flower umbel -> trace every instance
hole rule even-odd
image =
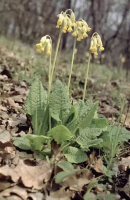
[[[95,54],[93,55],[98,55],[97,51],[100,50],[98,51],[103,51],[104,49],[101,39],[101,38],[99,34],[95,32],[92,36],[90,45],[90,49],[91,53]]]
[[[67,13],[68,10],[67,9],[64,13],[63,11],[58,15],[58,19],[57,23],[56,28],[61,28],[62,29],[62,33],[65,33],[73,31],[73,29],[72,29],[75,24],[75,16],[72,10],[70,10],[71,14],[70,15],[68,14]]]
[[[82,19],[80,20],[75,23],[74,30],[72,34],[72,36],[76,37],[77,36],[78,36],[77,39],[77,41],[80,41],[85,38],[88,37],[87,32],[88,32],[92,29],[89,27],[88,26],[88,25],[85,20]]]
[[[45,51],[46,55],[50,55],[52,51],[52,42],[50,36],[46,35],[47,36],[43,36],[40,41],[40,43],[36,44],[37,50],[35,50],[39,53],[41,53]]]

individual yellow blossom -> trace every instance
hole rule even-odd
[[[85,31],[83,34],[83,38],[89,37],[88,36],[88,35]]]
[[[71,26],[68,28],[68,32],[74,31],[73,30]]]
[[[77,32],[75,30],[72,34],[72,36],[77,36]]]
[[[99,50],[102,51],[104,50],[104,47],[102,46],[100,46]]]
[[[35,50],[39,53],[40,53],[44,51],[44,46],[43,48],[42,43],[37,43],[39,44],[36,44],[37,49]]]
[[[57,24],[58,26],[62,25],[63,19],[64,21],[64,17],[63,13],[62,13],[58,15],[59,19],[58,18]]]

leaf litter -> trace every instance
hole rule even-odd
[[[77,173],[74,175],[68,176],[62,183],[57,185],[52,179],[54,180],[54,168],[46,161],[41,162],[36,158],[32,152],[22,152],[15,148],[12,143],[12,136],[20,136],[24,134],[28,134],[30,130],[28,118],[25,114],[21,112],[24,107],[24,103],[29,90],[29,86],[25,81],[21,81],[17,82],[12,79],[12,75],[15,71],[15,67],[10,67],[9,63],[13,63],[12,66],[14,65],[23,66],[23,62],[21,62],[19,57],[15,56],[9,53],[5,56],[2,62],[0,72],[0,97],[0,126],[0,183],[0,198],[4,200],[12,200],[27,199],[40,200],[44,199],[51,200],[68,200],[75,197],[81,198],[81,194],[83,191],[83,195],[87,191],[89,184],[91,184],[94,178],[98,174],[103,174],[102,167],[103,163],[101,158],[97,159],[95,155],[91,156],[91,162],[93,163],[92,167],[88,161],[88,166],[85,168],[89,168],[89,172]],[[118,110],[109,105],[109,103],[101,99],[101,104],[100,108],[99,113],[103,114],[107,117],[118,116]],[[129,169],[129,157],[125,157],[117,164],[120,166],[124,166],[125,172],[128,173]],[[94,186],[95,192],[93,188],[92,192],[101,193],[103,200],[103,196],[106,192],[106,189],[101,189],[97,186]],[[128,190],[129,180],[128,178],[125,185],[124,193],[129,196]],[[129,113],[128,117],[125,123],[126,127],[130,128],[129,123]],[[93,194],[93,199],[95,198],[93,193],[89,193],[91,197]],[[77,95],[82,94],[81,89]],[[125,117],[125,113],[122,117],[123,121]],[[28,165],[27,159],[31,159]],[[118,186],[117,184],[116,192],[118,192]],[[83,166],[78,166],[81,170]],[[91,169],[96,171],[96,175]],[[5,60],[8,56],[9,61]],[[2,54],[6,52],[1,50]],[[96,84],[95,81],[91,84]],[[77,169],[77,166],[74,168]],[[73,100],[77,99],[77,97]],[[50,187],[50,183],[52,184]]]

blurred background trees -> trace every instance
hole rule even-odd
[[[19,39],[26,43],[33,44],[40,39],[43,35],[47,34],[51,35],[54,43],[57,39],[58,31],[55,27],[57,19],[56,15],[62,11],[64,11],[69,8],[73,10],[76,16],[76,19],[82,18],[87,21],[88,24],[92,29],[91,33],[89,33],[89,37],[95,31],[101,35],[105,49],[104,53],[100,57],[100,62],[104,64],[109,63],[114,66],[118,66],[120,61],[123,62],[125,67],[128,68],[130,64],[130,0],[1,0],[0,3],[0,34],[8,37],[13,38]],[[62,49],[68,49],[72,48],[73,39],[70,35],[64,34],[62,41]],[[78,50],[82,52],[82,48],[88,50],[89,46],[89,41],[85,40],[79,44],[78,43],[79,48]]]

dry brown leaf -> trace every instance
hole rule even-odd
[[[14,195],[10,195],[12,196],[6,197],[6,200],[22,200],[22,198],[19,198],[21,197]],[[4,200],[5,200],[5,199],[4,198]]]
[[[130,128],[130,113],[126,114],[122,114],[122,118],[121,121],[126,127]],[[125,125],[124,123],[125,121]],[[127,116],[126,117],[126,115],[127,115]]]
[[[5,111],[7,111],[7,107],[2,107],[4,106],[0,105],[0,110]]]
[[[104,172],[102,170],[103,166],[103,162],[101,158],[100,158],[95,162],[94,166],[94,170],[99,173],[100,173]]]
[[[49,180],[52,172],[52,168],[50,166],[47,162],[44,162],[44,164],[39,166],[29,166],[25,164],[23,160],[19,160],[19,161],[18,165],[14,168],[12,169],[8,166],[7,165],[3,167],[0,168],[0,174],[6,176],[10,176],[13,182],[16,182],[21,178],[22,183],[27,187],[32,187],[36,189],[40,189],[44,188],[45,183]]]
[[[15,116],[15,115],[8,120],[9,126],[14,127],[20,124],[26,124],[26,116],[24,114],[20,114],[20,116]]]
[[[126,171],[127,167],[129,167],[130,165],[130,156],[129,156],[125,158],[121,158],[121,161],[119,161],[118,166],[120,168],[125,171]]]
[[[15,102],[12,98],[8,98],[8,100],[7,100],[10,106],[16,109],[16,110],[22,107],[17,103],[15,103]]]
[[[3,191],[3,193],[2,191],[0,195],[3,197],[6,197],[11,196],[11,193],[15,194],[20,197],[24,200],[26,200],[28,195],[27,194],[26,190],[23,188],[18,186],[14,186],[14,187],[9,188]]]
[[[72,192],[68,192],[63,189],[65,188],[61,188],[60,190],[54,192],[50,192],[50,195],[48,196],[46,196],[46,200],[71,200],[70,196],[71,197],[73,194]]]
[[[4,130],[5,131],[1,131],[0,134],[0,141],[3,143],[10,141],[11,137],[10,133],[8,131]]]
[[[33,200],[41,200],[45,199],[43,193],[39,192],[35,193],[30,193],[28,196],[28,198],[31,198]]]

